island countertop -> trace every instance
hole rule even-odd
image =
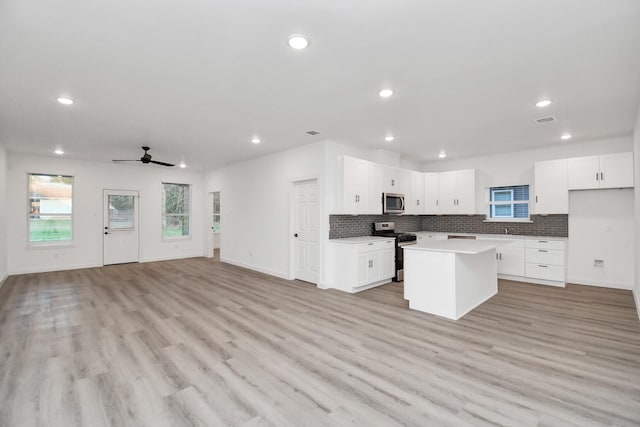
[[[505,240],[482,240],[460,239],[450,239],[448,240],[431,240],[415,245],[404,246],[403,249],[413,251],[421,251],[444,252],[466,254],[476,254],[484,252],[506,244]]]

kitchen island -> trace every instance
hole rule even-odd
[[[478,240],[453,239],[449,240],[428,241],[404,248],[404,298],[408,300],[410,308],[456,320],[490,298],[497,293],[497,272],[496,247],[505,243],[498,240]]]

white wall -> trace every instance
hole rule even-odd
[[[633,189],[610,189],[603,190],[571,191],[569,203],[569,235],[567,281],[573,283],[628,289],[632,289],[634,276],[633,268],[634,262],[634,233],[628,232],[634,229]],[[595,259],[604,261],[603,267],[594,267]]]
[[[425,164],[423,168],[424,172],[438,172],[442,171],[475,168],[481,173],[490,177],[488,184],[492,186],[527,184],[533,184],[534,173],[533,168],[535,162],[547,160],[633,151],[632,137],[623,137],[611,139],[584,142],[570,143],[562,142],[555,146],[517,152],[459,159],[455,160],[444,160]]]
[[[10,274],[101,266],[103,247],[103,189],[138,190],[140,195],[139,214],[140,262],[199,256],[204,255],[203,202],[204,189],[202,172],[137,164],[129,165],[80,161],[58,158],[21,155],[10,153],[8,157],[7,200],[8,245],[11,249],[8,255],[8,270]],[[69,175],[74,175],[73,203],[74,227],[73,245],[50,248],[27,246],[27,172]],[[192,184],[191,217],[191,238],[182,240],[161,240],[161,185],[162,181],[188,184]]]
[[[0,285],[1,287],[8,273],[7,261],[8,261],[7,247],[8,249],[7,240],[7,234],[6,211],[5,206],[7,206],[6,194],[7,158],[7,153],[4,147],[0,144],[0,206],[3,206],[0,210]]]
[[[634,295],[637,309],[640,318],[640,108],[639,108],[634,129],[633,143],[634,151],[635,187],[634,209],[635,225],[635,260]]]
[[[293,182],[318,177],[319,194],[324,194],[324,142],[320,142],[231,165],[206,174],[205,183],[206,192],[221,191],[221,232],[220,250],[221,260],[284,278],[291,278],[293,233],[292,222],[292,210]],[[328,237],[328,220],[322,219],[320,224],[321,230],[320,265],[323,265],[324,244]],[[324,274],[321,270],[319,279],[321,283],[324,279]],[[325,207],[321,206],[321,211],[325,213]]]

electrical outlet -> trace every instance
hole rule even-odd
[[[605,267],[604,266],[604,260],[594,260],[594,267],[599,268]]]

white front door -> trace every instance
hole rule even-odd
[[[104,190],[104,224],[103,247],[103,265],[139,262],[138,233],[138,191],[116,190]]]
[[[318,209],[319,211],[317,184],[317,180],[309,180],[294,183],[294,190],[295,215],[294,224],[295,266],[295,278],[301,280],[317,284],[318,268]]]

